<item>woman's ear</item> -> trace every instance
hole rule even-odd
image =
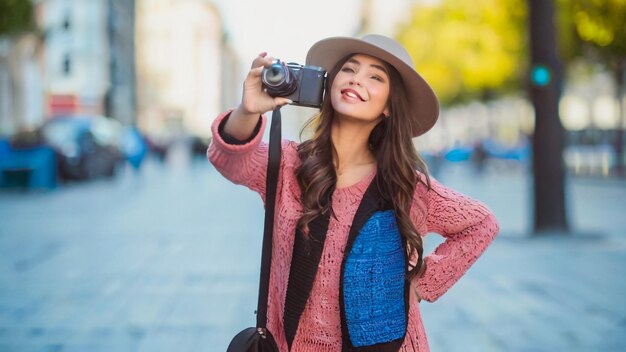
[[[390,112],[388,106],[383,110],[383,116],[384,114],[385,118],[388,118],[390,116]]]

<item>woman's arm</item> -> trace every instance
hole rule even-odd
[[[267,121],[264,115],[257,119],[257,126],[247,140],[239,140],[228,134],[224,130],[226,124],[231,117],[232,109],[219,115],[212,125],[212,132],[213,136],[207,152],[208,159],[225,178],[236,184],[243,185],[259,193],[264,200],[265,192],[265,183],[268,155],[268,145],[262,141],[263,132]]]
[[[227,111],[218,116],[212,126],[213,139],[207,153],[207,157],[220,173],[232,182],[243,185],[257,192],[265,199],[265,182],[268,157],[268,145],[262,142],[262,136],[267,120],[262,114],[283,105],[290,103],[289,99],[269,96],[263,89],[261,78],[263,67],[271,65],[273,60],[266,57],[266,53],[262,53],[252,62],[252,67],[245,80],[242,101],[236,109]]]
[[[436,300],[444,294],[453,284],[457,282],[480,256],[494,239],[499,230],[498,222],[492,213],[484,204],[442,185],[431,177],[431,189],[427,190],[422,184],[418,185],[416,195],[425,199],[426,231],[441,234],[446,240],[438,246],[433,253],[425,257],[426,269],[423,276],[415,279],[416,294],[423,299],[431,302]]]

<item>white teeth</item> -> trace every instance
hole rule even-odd
[[[350,97],[357,98],[358,100],[358,96],[355,94],[351,92],[346,92],[346,96],[347,95]]]

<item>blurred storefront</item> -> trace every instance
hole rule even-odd
[[[564,95],[560,103],[561,120],[567,132],[567,146],[564,152],[565,162],[571,172],[578,175],[601,176],[609,176],[612,170],[618,163],[615,145],[620,132],[619,125],[624,122],[620,121],[619,103],[616,98],[614,81],[607,72],[597,72],[591,75],[580,75],[580,78],[574,76],[565,89]],[[624,123],[622,130],[626,127]]]
[[[452,151],[466,151],[466,157],[462,160],[469,160],[478,146],[487,148],[488,155],[499,157],[506,154],[508,158],[527,163],[531,161],[529,146],[534,130],[534,112],[531,104],[522,96],[513,96],[488,102],[477,101],[442,109],[441,117],[433,129],[427,134],[415,140],[416,147],[426,156],[433,155],[441,156]],[[618,101],[614,97],[615,86],[607,73],[599,72],[578,81],[574,80],[567,82],[560,103],[560,116],[566,135],[566,144],[563,156],[563,161],[569,173],[578,176],[609,177],[618,162],[615,147],[620,122]],[[491,150],[496,145],[499,152]]]

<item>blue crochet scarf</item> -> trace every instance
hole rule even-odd
[[[353,220],[342,262],[340,286],[340,309],[342,329],[343,351],[372,352],[398,351],[403,343],[407,327],[409,303],[409,283],[406,279],[407,275],[408,261],[405,242],[400,234],[393,209],[380,195],[375,177],[365,193]],[[309,237],[307,238],[300,230],[296,230],[293,252],[284,310],[285,334],[290,350],[297,330],[298,324],[312,288],[323,249],[331,214],[326,213],[319,216],[309,224]]]

